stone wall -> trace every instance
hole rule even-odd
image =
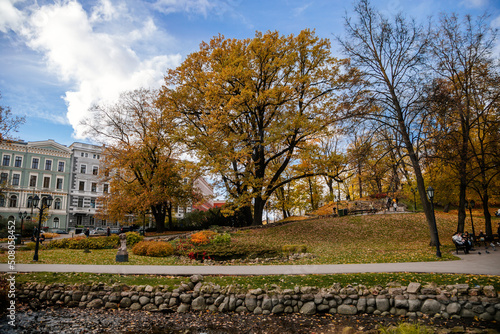
[[[396,315],[412,318],[416,318],[424,316],[450,318],[470,318],[475,317],[487,321],[500,321],[500,300],[493,286],[477,287],[471,288],[465,284],[442,286],[422,286],[418,283],[410,283],[407,287],[396,283],[390,283],[386,287],[378,286],[370,288],[360,285],[343,287],[337,283],[326,289],[320,289],[313,287],[295,287],[295,289],[282,289],[275,285],[265,290],[259,288],[248,290],[232,285],[221,287],[212,283],[204,283],[202,275],[193,275],[188,281],[173,289],[167,286],[127,286],[122,284],[106,285],[102,283],[91,285],[75,285],[53,284],[47,285],[32,283],[21,284],[17,288],[20,302],[28,304],[35,309],[55,305],[68,307],[113,309],[120,308],[136,310],[181,312],[209,310],[215,312],[250,312],[256,314],[300,313],[305,314],[327,313],[349,315],[361,314]]]

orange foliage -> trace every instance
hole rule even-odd
[[[216,234],[215,232],[206,230],[208,231],[202,231],[195,233],[192,235],[191,236],[191,242],[194,244],[200,245],[202,244],[206,244],[210,243],[210,241]]]

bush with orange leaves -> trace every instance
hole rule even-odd
[[[212,231],[206,230],[192,234],[191,237],[191,242],[195,245],[202,245],[209,244],[211,240],[217,233]]]
[[[172,255],[174,251],[173,247],[170,243],[162,241],[141,241],[132,248],[132,252],[136,255],[156,257],[164,257]]]

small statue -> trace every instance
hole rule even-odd
[[[128,255],[126,241],[127,243],[127,238],[125,233],[121,233],[119,236],[120,240],[120,246],[118,250],[118,252],[116,256],[116,262],[128,262]]]

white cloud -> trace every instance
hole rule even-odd
[[[154,8],[160,12],[167,14],[182,12],[202,14],[203,16],[207,17],[209,13],[221,14],[223,12],[227,11],[230,7],[229,0],[226,1],[222,0],[157,0],[154,4]]]
[[[0,29],[8,27],[24,38],[28,46],[42,54],[50,72],[70,87],[63,98],[67,105],[67,119],[73,127],[75,137],[81,139],[84,134],[79,122],[87,116],[89,107],[95,104],[114,102],[121,92],[141,87],[159,87],[167,69],[177,66],[181,59],[180,55],[167,55],[163,56],[151,55],[140,57],[134,47],[134,43],[144,43],[151,39],[151,44],[161,37],[152,18],[144,17],[134,21],[124,5],[116,7],[108,0],[102,0],[87,13],[76,0],[66,0],[47,5],[25,8],[20,11],[15,8],[12,1],[9,6],[5,6],[8,10],[0,17]],[[21,27],[19,22],[22,15],[24,23]],[[109,22],[110,28],[106,29],[105,22]]]
[[[20,1],[16,0],[2,0],[0,3],[0,31],[4,33],[8,32],[10,30],[16,30],[20,26],[23,19],[22,12],[17,9],[14,5]]]
[[[487,6],[488,4],[488,0],[464,0],[460,3],[463,5],[467,8],[482,8]]]

